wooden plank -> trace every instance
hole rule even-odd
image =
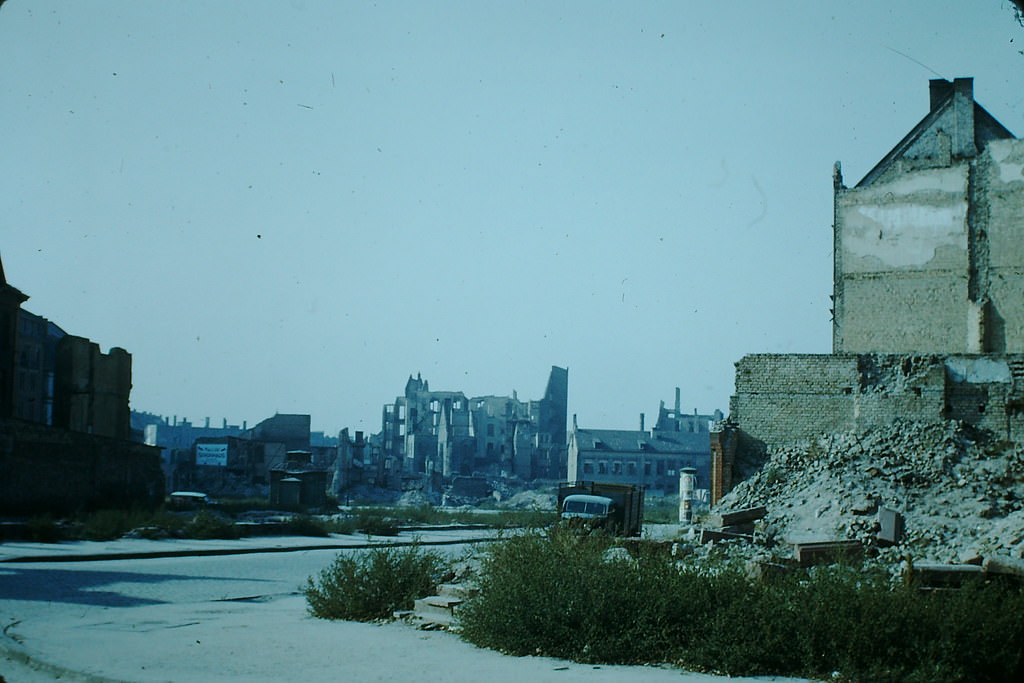
[[[859,557],[864,548],[858,540],[836,540],[794,544],[794,558],[802,567],[829,562],[834,562],[841,558]]]

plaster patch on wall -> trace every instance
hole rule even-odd
[[[989,142],[988,149],[992,158],[999,170],[1000,181],[1004,183],[1019,182],[1024,182],[1024,146],[1014,143],[1020,143],[1019,139]]]
[[[959,383],[968,382],[974,384],[1001,383],[1012,383],[1012,377],[1009,367],[1005,361],[986,358],[977,358],[957,356],[952,356],[945,359],[945,364],[950,378],[955,382]]]
[[[846,229],[843,234],[843,248],[853,257],[875,257],[885,265],[896,268],[922,267],[934,259],[939,248],[945,246],[958,247],[963,249],[967,248],[966,203],[958,202],[948,206],[932,206],[912,203],[858,206],[853,207],[854,213],[846,217]]]
[[[913,194],[934,192],[966,196],[967,184],[967,172],[964,164],[943,168],[929,169],[925,172],[913,173],[899,176],[885,183],[872,185],[864,188],[857,188],[854,192],[860,201],[875,201],[907,196]]]

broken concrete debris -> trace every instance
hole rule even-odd
[[[728,511],[764,507],[767,512],[759,522],[766,538],[808,544],[827,540],[857,540],[869,551],[897,561],[906,552],[923,561],[959,564],[964,556],[988,557],[997,554],[1020,560],[1024,557],[1024,449],[959,421],[931,424],[898,421],[888,426],[850,433],[824,435],[797,446],[780,447],[769,453],[763,467],[722,499],[715,520],[728,519]],[[877,505],[877,515],[864,514],[868,499]]]
[[[902,514],[896,510],[888,507],[884,507],[878,510],[878,519],[880,527],[876,535],[876,539],[879,545],[886,546],[896,545],[902,540],[904,523]],[[859,513],[854,508],[854,515]]]

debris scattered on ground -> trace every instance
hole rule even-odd
[[[834,541],[856,541],[882,558],[897,562],[905,556],[942,563],[960,563],[969,558],[995,556],[1024,558],[1024,449],[957,421],[929,425],[898,421],[888,427],[863,432],[825,435],[803,446],[785,447],[770,453],[762,468],[727,494],[714,509],[717,514],[763,506],[768,512],[757,524],[767,546]]]

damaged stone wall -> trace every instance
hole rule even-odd
[[[968,308],[967,163],[952,167],[928,170],[864,188],[836,190],[836,255],[837,269],[834,349],[837,353],[867,351],[908,352],[967,352]]]
[[[159,505],[164,497],[164,476],[160,463],[160,449],[129,441],[78,432],[12,419],[0,419],[0,514],[36,514],[42,512],[65,514],[83,510],[142,507],[149,508]]]
[[[1019,294],[1024,286],[1024,244],[1020,239],[1020,227],[1024,222],[1024,141],[1016,139],[973,100],[971,79],[956,79],[953,84],[940,80],[932,81],[932,112],[855,187],[845,188],[838,165],[834,176],[834,231],[833,352],[838,353],[1024,353],[1024,301]]]
[[[1024,438],[1024,356],[852,354],[804,355],[751,354],[736,364],[736,393],[730,401],[730,419],[738,424],[737,461],[743,463],[773,448],[805,442],[821,434],[846,432],[886,426],[898,418],[923,424],[957,419],[1013,441]]]
[[[978,226],[985,241],[984,259],[979,274],[979,298],[984,303],[986,342],[984,351],[999,353],[1024,353],[1024,241],[1020,232],[1024,226],[1024,140],[997,140],[989,142],[978,166],[978,172],[984,180],[978,185],[985,190],[984,195],[976,197],[979,204],[984,203],[987,224]]]
[[[925,424],[959,421],[1005,441],[1024,441],[1024,239],[1024,144],[973,99],[973,80],[959,77],[952,82],[938,78],[929,82],[930,111],[855,187],[845,187],[838,162],[834,172],[833,355],[747,355],[737,364],[736,392],[730,403],[730,419],[718,436],[721,444],[735,443],[734,472],[728,472],[728,449],[719,448],[721,462],[712,465],[721,478],[720,491],[754,473],[772,450],[808,443],[822,434],[854,433],[889,426],[896,420]]]

